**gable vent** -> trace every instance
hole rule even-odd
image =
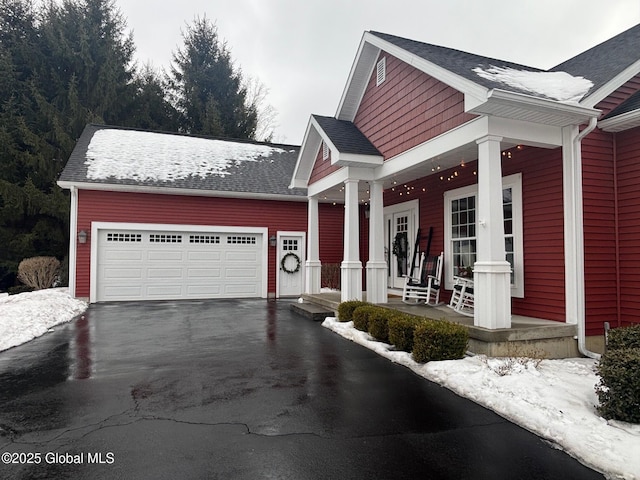
[[[386,57],[383,57],[378,61],[376,71],[376,86],[378,86],[385,81],[386,75]]]
[[[327,160],[329,157],[329,148],[327,144],[323,140],[322,145],[322,158],[323,160]]]

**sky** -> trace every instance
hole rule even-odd
[[[549,68],[640,23],[640,0],[445,0],[187,0],[175,1],[159,0],[151,4],[145,0],[114,0],[133,34],[139,63],[167,69],[170,65],[172,53],[182,45],[182,31],[197,17],[205,16],[217,24],[219,37],[227,42],[234,60],[245,76],[257,78],[269,91],[267,102],[278,112],[275,141],[297,145],[301,144],[310,114],[334,116],[363,33],[368,30],[381,32],[540,68]]]
[[[372,350],[382,356],[489,409],[530,431],[571,455],[587,466],[606,474],[607,479],[640,480],[640,425],[604,419],[598,415],[595,406],[598,402],[595,387],[599,380],[594,371],[595,360],[582,358],[558,360],[544,360],[508,357],[504,358],[490,358],[480,355],[457,360],[433,362],[423,364],[415,363],[409,353],[395,350],[392,346],[373,340],[369,334],[356,330],[351,322],[339,322],[333,317],[324,319],[323,326],[352,341]],[[74,318],[82,315],[87,307],[86,303],[71,297],[65,287],[12,295],[0,294],[0,370],[9,364],[2,361],[2,350],[17,346],[56,329],[72,327]]]

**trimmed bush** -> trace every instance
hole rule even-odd
[[[413,350],[414,335],[417,325],[426,320],[423,318],[398,312],[393,314],[389,319],[388,322],[389,341],[399,350],[410,352]]]
[[[36,290],[44,289],[52,287],[58,278],[60,267],[60,261],[54,257],[36,257],[28,258],[21,261],[18,267],[18,279],[24,284]]]
[[[368,331],[371,336],[377,340],[385,343],[389,343],[388,319],[395,313],[387,308],[379,308],[369,314]]]
[[[354,300],[350,301],[343,302],[338,305],[338,320],[341,322],[348,322],[353,320],[353,313],[355,309],[362,306],[371,305],[366,302]]]
[[[368,332],[369,318],[372,313],[381,309],[382,308],[377,306],[368,304],[363,306],[357,307],[354,311],[352,316],[354,325],[354,328],[364,332]]]
[[[426,319],[417,325],[414,332],[413,358],[416,362],[423,363],[431,361],[460,359],[464,356],[467,349],[468,337],[468,331],[465,327],[461,325],[440,320],[428,320]]]
[[[640,348],[640,324],[635,324],[635,325],[609,330],[608,338],[607,349],[636,348]]]
[[[595,389],[600,403],[596,410],[605,418],[640,424],[640,348],[617,348],[608,350],[602,356],[596,367],[596,371],[601,378]]]

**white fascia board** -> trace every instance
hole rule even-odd
[[[336,118],[343,120],[353,121],[361,101],[376,63],[380,49],[376,47],[366,39],[372,36],[369,32],[365,32],[362,38],[355,58],[352,66],[336,112]]]
[[[488,89],[479,84],[460,76],[455,73],[405,50],[374,35],[367,33],[365,36],[365,40],[410,65],[455,89],[465,94],[469,94],[477,98],[482,98],[486,97]]]
[[[370,168],[344,167],[330,174],[308,186],[308,197],[319,196],[324,192],[332,188],[342,184],[347,180],[354,179],[361,181],[370,181],[374,180],[374,170]]]
[[[379,180],[383,181],[410,168],[414,168],[422,164],[429,163],[432,159],[468,144],[473,143],[478,139],[489,134],[489,122],[487,117],[479,117],[468,122],[387,160],[379,167],[375,169],[375,180]]]
[[[635,127],[640,126],[640,109],[615,116],[598,122],[598,126],[603,130],[607,132],[618,132],[630,129]]]
[[[512,141],[518,144],[525,144],[531,146],[543,148],[555,148],[562,145],[562,128],[557,126],[548,125],[499,117],[489,116],[488,118],[489,124],[488,128],[489,134],[501,137],[508,142]]]
[[[640,60],[638,60],[617,75],[596,91],[586,97],[580,104],[586,107],[592,108],[610,95],[632,78],[640,73]]]
[[[566,103],[532,96],[525,94],[507,91],[499,89],[493,89],[488,93],[487,101],[471,110],[470,113],[490,115],[497,109],[510,108],[514,111],[521,111],[524,119],[530,114],[546,116],[549,121],[553,119],[558,125],[563,126],[574,124],[579,124],[588,122],[593,117],[598,117],[602,111],[578,104]]]
[[[305,188],[311,174],[319,146],[321,141],[318,132],[317,124],[311,115],[310,116],[294,170],[289,188]]]
[[[380,155],[368,155],[358,154],[340,153],[336,161],[332,160],[332,164],[335,164],[343,166],[366,166],[364,165],[377,166],[381,165],[384,161],[384,157]]]
[[[135,185],[91,183],[58,181],[58,185],[64,189],[70,189],[74,187],[80,190],[109,191],[113,192],[144,193],[184,196],[217,197],[224,198],[235,198],[280,201],[307,202],[307,196],[258,193],[248,192],[223,191],[203,190]]]

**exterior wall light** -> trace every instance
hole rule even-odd
[[[269,239],[269,244],[271,247],[275,247],[277,244],[277,239],[275,235],[272,235]]]
[[[86,231],[87,230],[80,230],[77,235],[77,237],[78,243],[83,244],[85,244],[87,241],[88,235]]]

